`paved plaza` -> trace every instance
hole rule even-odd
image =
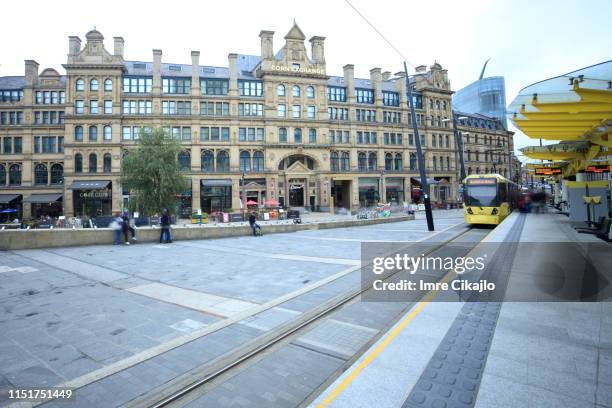
[[[422,215],[415,220],[358,227],[271,234],[256,238],[249,236],[213,240],[176,242],[170,245],[144,244],[129,246],[102,245],[42,250],[24,250],[3,253],[0,268],[0,389],[62,385],[81,387],[159,355],[181,347],[203,336],[225,350],[259,334],[303,312],[309,306],[308,299],[319,303],[339,292],[359,285],[357,270],[360,260],[360,242],[411,242],[421,240],[463,223],[461,211],[437,212],[436,233],[429,233]],[[189,364],[176,364],[166,377],[180,374],[190,368]],[[146,382],[146,368],[139,366],[140,380]],[[149,375],[163,375],[163,370],[156,366]]]

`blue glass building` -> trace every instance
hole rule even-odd
[[[452,97],[453,109],[467,113],[478,114],[499,119],[507,130],[506,108],[505,85],[504,77],[498,76],[493,77],[481,78],[469,85],[457,91]]]

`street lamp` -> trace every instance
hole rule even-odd
[[[384,180],[385,170],[381,170],[380,173],[380,183],[379,202],[385,203],[386,201],[386,194],[384,198],[383,199],[384,185]]]
[[[418,164],[421,183],[421,187],[423,194],[428,230],[431,231],[435,230],[427,180],[425,169],[425,162],[421,145],[421,140],[420,138],[412,94],[412,89],[406,63],[404,60],[404,71],[406,79],[406,83],[408,106],[410,111],[414,135],[416,140],[416,144]]]

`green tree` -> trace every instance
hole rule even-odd
[[[121,172],[121,180],[123,187],[136,195],[130,202],[130,209],[140,211],[147,215],[158,214],[166,207],[176,214],[178,203],[177,196],[189,188],[189,180],[182,174],[178,161],[178,154],[184,149],[179,143],[166,135],[162,128],[155,128],[149,135],[142,132],[136,148],[130,150],[123,156]]]

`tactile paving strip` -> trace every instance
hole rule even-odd
[[[470,408],[474,406],[500,310],[502,305],[500,302],[478,302],[478,299],[471,299],[463,307],[404,403],[402,408],[442,408],[459,407]],[[496,282],[506,284],[508,276],[516,250],[517,244],[526,218],[521,213],[506,240],[508,247],[487,269],[484,274],[489,276],[496,275]]]

